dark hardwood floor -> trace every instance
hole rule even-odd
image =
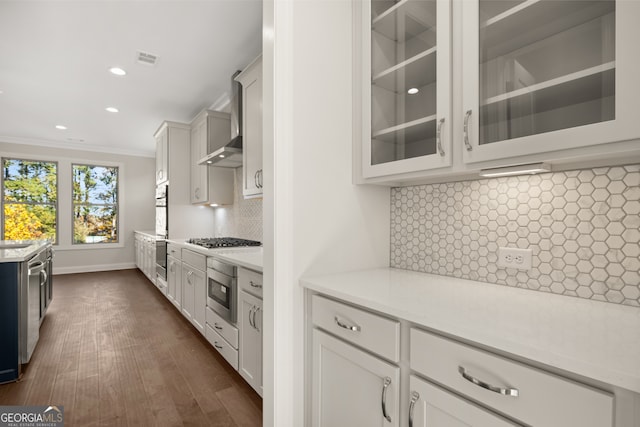
[[[137,269],[120,271],[54,276],[54,298],[40,330],[40,341],[19,382],[0,385],[0,405],[64,405],[66,426],[131,425],[154,426],[261,426],[262,400],[192,326]]]

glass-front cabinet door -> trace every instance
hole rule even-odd
[[[483,161],[640,138],[640,2],[633,0],[462,0],[463,66],[463,100],[461,122],[464,129],[462,145],[464,162]]]
[[[442,167],[451,165],[451,136],[450,104],[451,100],[450,39],[451,2],[447,0],[375,0],[362,3],[363,53],[363,96],[365,100],[363,108],[363,177],[373,177]]]

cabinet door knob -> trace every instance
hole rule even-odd
[[[437,129],[436,138],[436,146],[438,153],[439,151],[440,156],[444,156],[445,154],[442,144],[442,127],[445,121],[445,118],[443,118],[439,120]]]
[[[465,114],[464,123],[464,136],[463,138],[465,146],[467,151],[472,151],[472,146],[469,141],[469,120],[472,113],[472,110],[467,110]]]
[[[412,391],[411,393],[411,397],[409,409],[409,418],[408,425],[409,427],[413,427],[413,421],[415,405],[418,400],[420,397],[418,393],[416,391]]]
[[[387,412],[386,405],[386,400],[388,387],[391,385],[391,378],[389,377],[385,377],[384,379],[381,400],[381,404],[383,417],[389,422],[391,422],[391,418]]]
[[[466,380],[480,387],[493,392],[507,396],[518,397],[519,393],[519,389],[505,387],[507,388],[494,386],[489,384],[474,377],[467,373],[463,366],[459,366],[458,370],[462,377]]]

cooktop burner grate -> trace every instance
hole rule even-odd
[[[220,238],[192,238],[187,240],[187,242],[193,244],[209,248],[239,247],[248,246],[261,246],[261,242],[257,241],[236,238],[226,237],[222,237]]]

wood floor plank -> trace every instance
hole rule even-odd
[[[0,405],[44,405],[55,403],[65,406],[65,426],[215,426],[220,427],[261,426],[261,399],[192,326],[138,270],[117,271],[54,276],[54,299],[40,330],[40,340],[30,363],[26,365],[21,381],[0,386]]]

